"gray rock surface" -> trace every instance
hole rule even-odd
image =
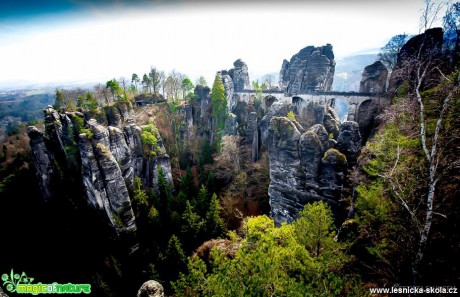
[[[331,205],[336,206],[340,205],[340,196],[348,163],[346,155],[334,149],[335,141],[330,139],[324,126],[317,124],[304,133],[300,132],[296,124],[286,117],[275,117],[271,118],[267,140],[268,144],[269,160],[270,183],[268,192],[271,209],[270,215],[278,225],[284,222],[292,222],[307,203],[320,200],[325,201]],[[359,132],[357,123],[346,122],[342,125],[340,141],[343,145],[342,149],[353,158],[360,141],[355,132]]]
[[[269,130],[270,123],[272,118],[280,116],[284,117],[287,115],[288,111],[287,107],[284,103],[277,101],[271,105],[269,109],[265,115],[262,119],[259,126],[260,135],[261,143],[262,147],[267,145],[267,141]]]
[[[328,134],[332,134],[334,139],[338,138],[339,133],[339,129],[341,121],[340,120],[333,108],[332,108],[328,106],[326,109],[326,113],[324,114],[323,123],[324,126]]]
[[[164,290],[162,285],[158,282],[153,280],[149,280],[142,285],[138,291],[137,296],[138,297],[164,297]]]
[[[388,75],[388,71],[384,65],[381,61],[377,61],[372,64],[365,67],[362,74],[362,78],[360,84],[360,92],[369,93],[382,93],[386,91],[386,83]]]
[[[235,67],[229,70],[229,74],[232,78],[234,85],[234,89],[235,91],[239,91],[246,90],[251,88],[248,71],[248,67],[245,62],[243,62],[240,58],[233,63],[234,66]]]
[[[253,162],[257,161],[258,157],[259,146],[258,143],[258,131],[257,116],[256,112],[251,112],[248,116],[247,122],[246,133],[245,144],[249,145],[250,147],[251,154],[251,159]]]
[[[227,107],[229,112],[232,112],[234,109],[237,103],[237,100],[234,100],[234,95],[233,97],[234,91],[234,86],[232,78],[231,79],[230,75],[224,74],[226,75],[222,75],[222,82],[224,86],[225,90],[225,93],[227,101]]]
[[[347,166],[347,160],[345,156],[336,149],[328,149],[321,161],[320,172],[320,176],[319,178],[321,195],[324,200],[331,202],[335,202],[339,199],[341,190],[342,190],[345,173]]]
[[[238,126],[237,117],[235,114],[231,113],[230,113],[225,120],[225,125],[224,130],[226,135],[236,135],[238,131]]]
[[[43,135],[36,127],[32,126],[27,128],[27,133],[30,140],[31,153],[32,161],[36,169],[36,174],[39,182],[39,186],[42,192],[43,196],[46,201],[51,198],[52,194],[50,186],[50,180],[52,172],[53,174],[50,154],[44,142]]]
[[[194,94],[198,97],[197,101],[201,104],[195,108],[195,121],[193,122],[199,123],[198,118],[203,118],[205,115],[208,105],[210,101],[210,93],[211,91],[209,87],[204,87],[200,85],[195,87]]]
[[[269,194],[271,210],[270,214],[277,224],[284,222],[292,222],[303,208],[306,203],[323,199],[319,194],[319,183],[318,183],[323,147],[320,137],[316,134],[315,130],[324,132],[324,128],[317,127],[302,134],[298,130],[295,124],[285,117],[273,117],[269,128],[268,137],[269,166],[270,176]]]
[[[119,127],[111,126],[106,127],[100,124],[95,120],[84,121],[82,114],[76,112],[60,114],[49,106],[44,110],[45,118],[45,133],[40,132],[36,127],[28,127],[33,164],[37,170],[37,174],[44,199],[48,200],[55,195],[51,183],[53,174],[63,174],[62,172],[53,172],[53,163],[60,168],[66,168],[64,175],[59,177],[71,180],[76,176],[81,176],[81,184],[74,184],[76,189],[82,188],[89,206],[100,211],[117,233],[132,233],[136,232],[135,220],[128,191],[128,186],[132,185],[135,175],[141,177],[145,184],[157,190],[158,186],[158,168],[161,167],[169,184],[172,185],[172,178],[170,160],[165,150],[161,136],[157,135],[157,146],[152,148],[155,152],[154,156],[145,156],[141,139],[142,128],[136,125],[134,121],[129,118],[131,111],[118,108],[120,117],[115,118],[120,119],[129,116],[123,123],[118,123]],[[75,134],[78,126],[88,129],[90,133]],[[78,179],[73,182],[78,183]]]
[[[358,123],[351,121],[344,121],[340,126],[340,130],[339,135],[337,139],[337,149],[346,156],[349,166],[355,165],[360,152],[361,146],[361,137]]]
[[[297,54],[293,55],[290,61],[284,60],[279,75],[280,79],[279,84],[288,94],[302,93],[310,91],[330,91],[332,85],[335,67],[335,63],[332,45],[328,44],[320,47],[308,46],[299,51]]]

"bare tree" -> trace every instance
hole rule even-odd
[[[239,136],[232,136],[226,135],[222,137],[221,146],[221,152],[214,157],[215,165],[214,163],[216,177],[223,179],[229,182],[237,175],[241,168],[240,159],[239,160],[240,151],[239,144],[240,140]]]
[[[383,47],[378,55],[378,59],[386,66],[389,71],[392,71],[396,65],[398,55],[404,45],[409,40],[410,36],[405,33],[393,36],[387,44]]]
[[[263,83],[265,83],[269,90],[270,89],[273,87],[273,84],[275,80],[274,76],[271,74],[266,74],[263,79]]]
[[[425,208],[424,220],[421,220],[421,228],[418,249],[413,266],[414,277],[416,281],[419,273],[420,264],[424,256],[433,221],[436,187],[442,174],[441,169],[445,161],[445,157],[442,153],[441,146],[441,136],[444,118],[447,113],[454,95],[458,96],[459,88],[458,82],[453,82],[440,71],[439,64],[439,48],[427,48],[429,42],[426,32],[431,26],[436,19],[442,4],[426,0],[424,9],[422,12],[420,28],[425,31],[421,39],[415,56],[407,58],[403,64],[403,68],[407,74],[407,79],[411,82],[414,96],[418,106],[419,135],[423,151],[427,164],[428,169],[427,192],[424,202],[426,209]],[[443,97],[440,103],[440,110],[437,116],[434,131],[427,132],[427,122],[426,109],[422,92],[427,80],[434,78],[434,73],[440,73],[441,78],[450,82],[449,87],[444,89]],[[458,165],[458,159],[450,163],[448,167]]]
[[[454,66],[456,65],[460,59],[460,2],[456,2],[448,6],[446,13],[443,19],[444,24],[445,38],[446,40],[445,45],[445,49],[448,53]]]
[[[160,87],[162,91],[162,95],[165,96],[166,80],[166,75],[164,71],[161,71],[158,73],[160,82]]]

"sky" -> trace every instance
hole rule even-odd
[[[423,0],[392,0],[382,1],[364,0],[282,1],[266,0],[234,1],[178,0],[174,1],[148,0],[107,0],[103,1],[77,0],[0,0],[0,89],[23,86],[37,83],[100,82],[122,77],[131,78],[132,73],[143,75],[153,66],[168,72],[174,69],[188,76],[193,82],[202,74],[211,85],[216,71],[233,68],[233,62],[239,58],[247,63],[251,78],[266,74],[279,72],[283,59],[289,59],[301,49],[310,45],[320,46],[331,42],[337,60],[346,56],[363,53],[375,53],[394,35],[404,33],[417,34],[419,30],[419,17]]]

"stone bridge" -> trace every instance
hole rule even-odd
[[[380,107],[389,103],[388,97],[383,93],[379,94],[373,93],[343,92],[313,92],[298,94],[287,94],[281,91],[266,91],[261,94],[264,99],[262,104],[266,104],[267,99],[271,96],[279,100],[279,101],[297,105],[300,109],[307,106],[310,102],[328,105],[337,110],[336,106],[339,99],[347,103],[348,109],[346,112],[346,120],[357,121],[359,120],[359,115],[364,116],[368,114],[369,109],[380,109]],[[253,89],[234,92],[234,97],[238,96],[235,101],[244,101],[248,103],[250,100],[255,101],[257,94]]]

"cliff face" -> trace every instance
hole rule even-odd
[[[381,61],[377,61],[372,64],[365,67],[362,74],[362,78],[360,84],[360,92],[369,93],[382,93],[386,91],[386,83],[388,75],[388,71]]]
[[[271,216],[278,225],[284,222],[292,222],[307,203],[319,200],[323,200],[332,205],[339,205],[340,194],[343,184],[345,171],[348,165],[347,156],[355,162],[355,154],[359,152],[361,140],[357,123],[353,122],[346,122],[341,125],[337,144],[329,139],[326,129],[320,124],[315,125],[304,133],[300,133],[297,125],[286,117],[272,117],[268,131],[268,141],[270,180],[269,192],[271,211]],[[337,150],[335,146],[342,151]]]
[[[237,96],[233,96],[235,92],[251,89],[251,85],[250,83],[247,64],[240,59],[239,59],[234,62],[234,67],[229,70],[223,70],[220,72],[222,76],[222,82],[223,82],[227,99],[228,109],[229,112],[233,112],[236,107],[238,100]]]
[[[333,55],[332,45],[328,44],[327,45],[320,47],[309,46],[302,49],[297,54],[293,55],[290,61],[284,60],[280,71],[279,80],[279,85],[289,94],[303,93],[310,91],[330,91],[332,85],[335,68],[334,53]]]
[[[100,120],[117,126],[105,126],[92,119],[87,120],[83,114],[77,112],[60,114],[50,106],[44,109],[46,131],[41,132],[35,127],[28,127],[33,162],[36,168],[38,178],[45,200],[58,199],[54,190],[58,185],[52,183],[53,180],[69,180],[73,190],[82,191],[87,205],[98,211],[114,229],[118,233],[134,233],[136,229],[135,220],[128,191],[128,187],[132,186],[134,177],[138,176],[143,180],[144,184],[156,190],[158,186],[157,179],[157,167],[161,167],[168,182],[172,184],[170,161],[159,135],[157,145],[154,149],[156,157],[145,156],[141,138],[142,128],[135,124],[130,118],[131,110],[126,106],[120,106],[107,108],[106,121]]]

